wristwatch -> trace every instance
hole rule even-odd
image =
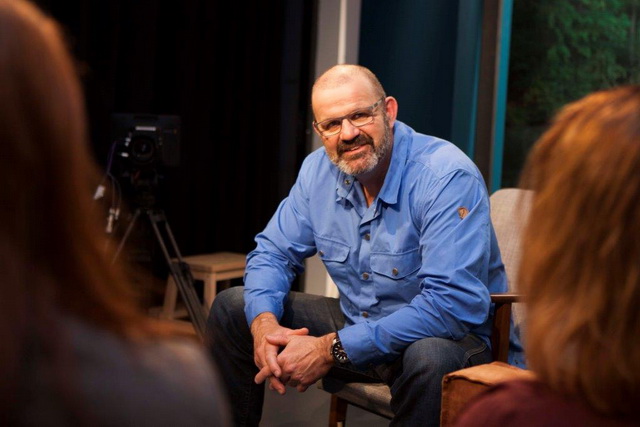
[[[347,355],[337,334],[333,340],[331,348],[331,354],[335,362],[339,364],[345,364],[349,362],[349,359]]]

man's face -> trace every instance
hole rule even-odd
[[[337,122],[342,124],[340,132],[331,136],[321,136],[327,153],[331,161],[343,172],[350,175],[357,175],[372,171],[390,151],[393,143],[393,136],[390,123],[386,115],[386,99],[377,99],[367,82],[360,80],[355,80],[338,87],[318,90],[313,97],[313,107],[317,123],[337,118]],[[344,116],[352,119],[359,116],[351,114],[360,111],[372,115],[372,122],[359,127],[352,124],[347,118],[339,119]],[[375,105],[373,109],[369,108]]]

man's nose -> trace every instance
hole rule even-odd
[[[341,133],[340,134],[340,139],[346,142],[350,141],[359,135],[360,129],[352,124],[348,119],[344,118],[342,121]]]

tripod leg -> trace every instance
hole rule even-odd
[[[169,225],[163,212],[159,211],[153,212],[149,210],[147,214],[153,227],[154,231],[162,250],[171,273],[185,303],[195,329],[200,336],[204,337],[206,321],[203,310],[194,288],[193,283],[194,281],[189,266],[183,261],[176,243],[171,232]],[[178,262],[173,262],[158,226],[160,222],[164,223],[165,230],[170,237],[173,251],[178,255]]]
[[[118,247],[113,257],[112,263],[116,261],[124,246],[128,238],[134,227],[141,212],[140,209],[136,209],[133,217],[129,224],[121,241],[120,242]]]
[[[163,213],[161,214],[157,214],[159,215],[163,218],[165,226],[165,231],[166,231],[169,238],[169,240],[176,254],[176,258],[181,262],[184,262],[173,234],[167,220]]]

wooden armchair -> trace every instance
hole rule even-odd
[[[495,305],[495,314],[493,319],[491,340],[492,350],[494,361],[507,362],[509,347],[510,324],[513,313],[512,307],[514,303],[520,301],[520,296],[514,293],[520,254],[520,237],[525,217],[528,190],[502,189],[495,192],[490,198],[492,219],[509,283],[509,293],[491,294],[491,300]],[[319,381],[318,387],[332,394],[329,421],[329,427],[345,425],[347,408],[350,404],[389,419],[394,416],[390,406],[391,396],[389,387],[382,383],[361,383],[347,382],[328,376]],[[521,317],[518,312],[515,317]]]

